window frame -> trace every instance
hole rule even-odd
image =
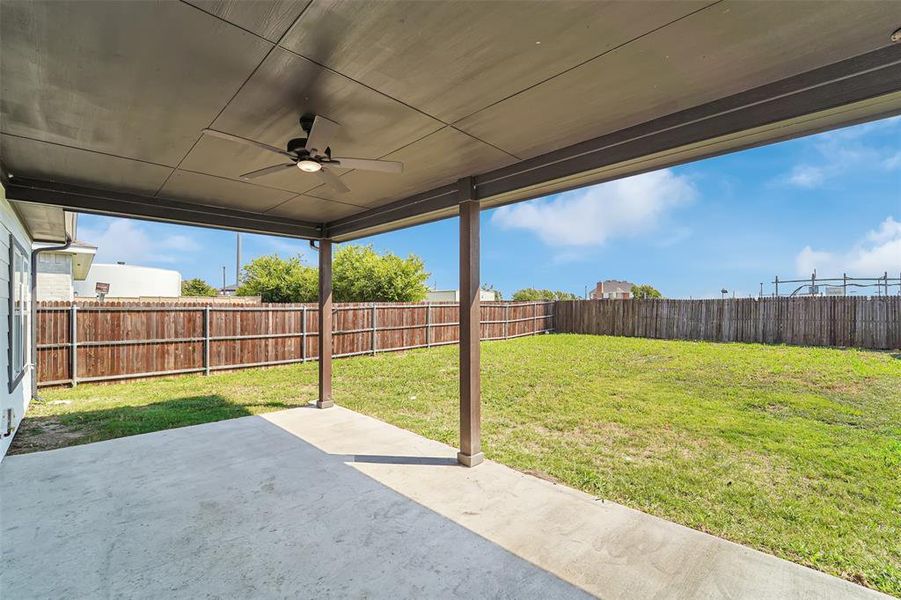
[[[13,364],[14,350],[14,331],[15,321],[18,317],[16,313],[16,280],[17,276],[16,265],[17,253],[21,254],[23,268],[22,272],[23,278],[22,284],[26,290],[30,287],[31,268],[29,254],[25,247],[10,232],[9,237],[9,269],[8,328],[7,336],[8,346],[8,390],[11,394],[21,382],[30,365],[30,358],[31,350],[28,342],[29,334],[31,303],[30,292],[25,291],[28,297],[24,299],[21,315],[23,324],[19,342],[22,346],[22,363],[20,368],[16,369]]]

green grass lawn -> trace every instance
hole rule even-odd
[[[483,447],[489,458],[623,504],[897,595],[901,597],[901,360],[897,354],[796,347],[666,341],[592,336],[552,335],[483,344]],[[316,364],[276,368],[49,390],[32,407],[13,448],[19,452],[75,444],[293,407],[316,398]],[[457,442],[457,347],[447,347],[341,360],[335,362],[335,400],[340,404],[454,446]]]

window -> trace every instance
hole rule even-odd
[[[30,262],[26,251],[10,234],[9,313],[9,386],[10,393],[18,385],[24,375],[29,364],[30,346]]]

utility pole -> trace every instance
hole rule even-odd
[[[236,277],[235,284],[236,290],[240,283],[241,261],[242,246],[241,245],[241,233],[237,231],[236,236]]]
[[[223,294],[225,292],[226,284],[226,267],[222,265],[222,290]]]

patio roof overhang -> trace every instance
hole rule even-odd
[[[319,407],[331,407],[331,244],[460,214],[460,462],[471,467],[481,462],[480,413],[479,210],[889,115],[901,114],[901,11],[896,1],[852,2],[519,2],[252,2],[204,0],[177,2],[5,2],[0,5],[0,168],[7,197],[20,205],[20,215],[42,214],[28,206],[47,205],[73,210],[319,240]],[[304,112],[323,116],[342,125],[331,143],[336,155],[403,161],[402,175],[337,169],[349,192],[338,193],[314,176],[291,169],[247,182],[238,175],[274,164],[271,153],[201,133],[207,127],[280,148],[301,134],[298,119]]]
[[[341,241],[459,214],[458,180],[470,176],[481,209],[901,112],[901,46],[890,39],[901,18],[896,2],[763,3],[751,2],[499,2],[495,3],[417,2],[97,2],[57,3],[10,1],[0,7],[2,166],[8,198],[75,210],[308,238]],[[342,155],[404,161],[406,171],[399,175],[348,170],[339,173],[352,191],[340,195],[311,175],[293,171],[242,182],[238,174],[275,163],[267,152],[200,134],[207,126],[280,147],[300,135],[299,114],[320,114],[343,125],[333,144]]]

